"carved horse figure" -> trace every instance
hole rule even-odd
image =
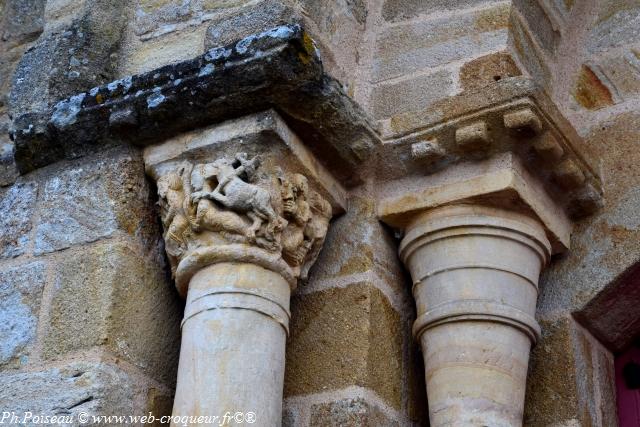
[[[233,162],[226,159],[219,159],[211,164],[211,172],[215,171],[218,182],[217,186],[211,191],[200,191],[192,193],[192,199],[196,202],[203,198],[213,200],[234,211],[245,213],[253,223],[247,230],[246,235],[250,240],[255,240],[256,233],[265,220],[267,224],[267,233],[272,239],[275,232],[282,230],[283,223],[272,207],[269,192],[258,186],[245,181],[240,177],[245,174],[248,180],[252,179],[259,164],[259,157],[248,161],[246,153],[238,153]]]

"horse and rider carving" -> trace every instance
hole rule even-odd
[[[257,184],[260,159],[257,155],[250,159],[246,153],[238,153],[232,158],[220,158],[210,163],[193,165],[186,161],[176,169],[160,177],[158,184],[167,251],[173,270],[199,232],[219,232],[227,241],[253,244],[270,251],[281,251],[286,262],[299,272],[306,272],[303,265],[309,256],[317,257],[318,238],[325,233],[331,214],[331,207],[319,194],[309,190],[307,180],[303,175],[278,173],[277,188],[273,193]],[[278,193],[281,199],[274,202],[272,197]]]

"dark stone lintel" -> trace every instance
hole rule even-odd
[[[124,141],[142,146],[157,143],[179,133],[243,115],[271,108],[275,108],[322,162],[347,186],[359,182],[356,166],[365,160],[379,140],[364,112],[346,95],[338,82],[325,74],[315,45],[306,32],[297,25],[289,25],[252,35],[229,45],[212,49],[195,59],[165,66],[143,74],[127,77],[73,96],[57,103],[45,114],[25,114],[15,118],[11,135],[15,142],[15,160],[20,172],[25,173],[60,160],[79,157],[104,145]]]

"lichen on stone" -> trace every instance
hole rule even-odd
[[[161,89],[158,87],[154,89],[153,94],[150,95],[147,99],[147,104],[150,109],[158,107],[165,100],[165,96],[161,94]]]
[[[54,110],[51,117],[51,121],[57,128],[62,129],[76,122],[78,113],[79,113],[86,93],[80,93],[80,94],[73,96],[67,100],[60,101],[54,106]]]
[[[207,64],[200,70],[200,71],[198,75],[200,77],[212,74],[215,68],[215,66],[211,63]]]

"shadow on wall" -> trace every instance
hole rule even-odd
[[[606,347],[615,355],[615,380],[618,421],[619,427],[635,427],[640,426],[640,260],[610,284],[594,298],[579,312],[574,313],[574,317],[584,326]]]

